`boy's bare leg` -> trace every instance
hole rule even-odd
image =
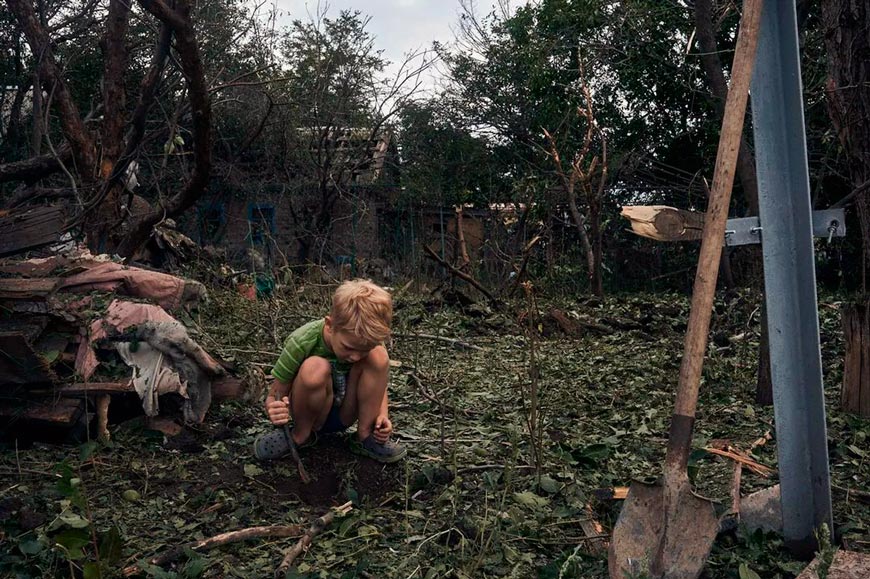
[[[304,360],[298,371],[293,383],[290,398],[292,415],[294,420],[292,435],[295,443],[302,444],[307,440],[313,430],[319,429],[325,422],[332,404],[332,369],[328,360],[318,357],[311,357]]]
[[[340,410],[340,416],[343,424],[349,426],[358,420],[357,432],[360,440],[364,440],[373,433],[376,417],[387,409],[382,408],[384,403],[387,386],[389,369],[389,356],[384,346],[377,346],[364,358],[353,365],[348,380],[347,392]]]

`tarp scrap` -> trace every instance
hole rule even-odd
[[[76,292],[103,291],[118,291],[128,296],[151,299],[167,310],[172,310],[192,301],[198,303],[205,295],[204,287],[199,282],[187,281],[168,274],[127,266],[112,262],[106,262],[89,267],[86,271],[65,278],[61,281],[59,289]]]
[[[159,414],[159,408],[158,395],[175,392],[188,400],[187,381],[181,379],[178,373],[170,368],[165,358],[165,354],[146,343],[138,343],[134,351],[132,342],[122,342],[115,345],[116,349],[121,357],[129,366],[133,367],[133,386],[142,400],[143,410],[147,416],[155,416]]]
[[[32,278],[51,278],[52,283],[57,283],[51,289],[56,292],[62,291],[80,293],[95,291],[115,292],[124,295],[151,300],[168,310],[175,310],[182,306],[194,306],[207,299],[207,293],[202,283],[184,279],[168,274],[114,262],[106,255],[93,255],[86,249],[82,248],[68,254],[20,261],[0,261],[0,272]]]

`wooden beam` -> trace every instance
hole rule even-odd
[[[704,214],[667,206],[654,205],[656,206],[623,206],[621,215],[630,221],[633,232],[640,236],[661,241],[688,241],[701,239],[704,223]]]
[[[31,391],[32,394],[57,395],[63,396],[74,395],[98,395],[135,392],[133,384],[129,381],[123,382],[107,382],[85,383],[77,383],[58,385],[48,388],[40,389]]]
[[[0,417],[18,421],[22,420],[43,422],[58,425],[72,425],[78,420],[83,411],[84,399],[61,398],[56,401],[27,401],[27,406],[23,406],[21,402],[0,402]]]
[[[9,299],[26,300],[36,298],[43,298],[51,294],[56,288],[59,282],[58,278],[35,278],[31,279],[21,278],[2,278],[0,281],[0,299]]]

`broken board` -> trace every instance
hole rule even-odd
[[[0,217],[0,257],[12,255],[58,242],[65,223],[64,212],[62,206],[51,206],[31,208],[21,211],[12,212],[5,216]]]
[[[50,385],[55,382],[56,377],[49,367],[48,362],[34,351],[21,333],[13,332],[9,333],[0,333],[0,386],[39,386]]]

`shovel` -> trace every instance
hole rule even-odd
[[[719,264],[753,64],[756,51],[761,12],[762,0],[745,0],[732,68],[732,79],[726,102],[712,186],[704,227],[674,411],[670,428],[664,467],[664,486],[633,482],[615,527],[609,552],[609,570],[611,579],[627,579],[650,576],[654,579],[695,579],[701,574],[719,526],[712,502],[693,493],[687,474],[687,467],[704,355],[706,348]]]

